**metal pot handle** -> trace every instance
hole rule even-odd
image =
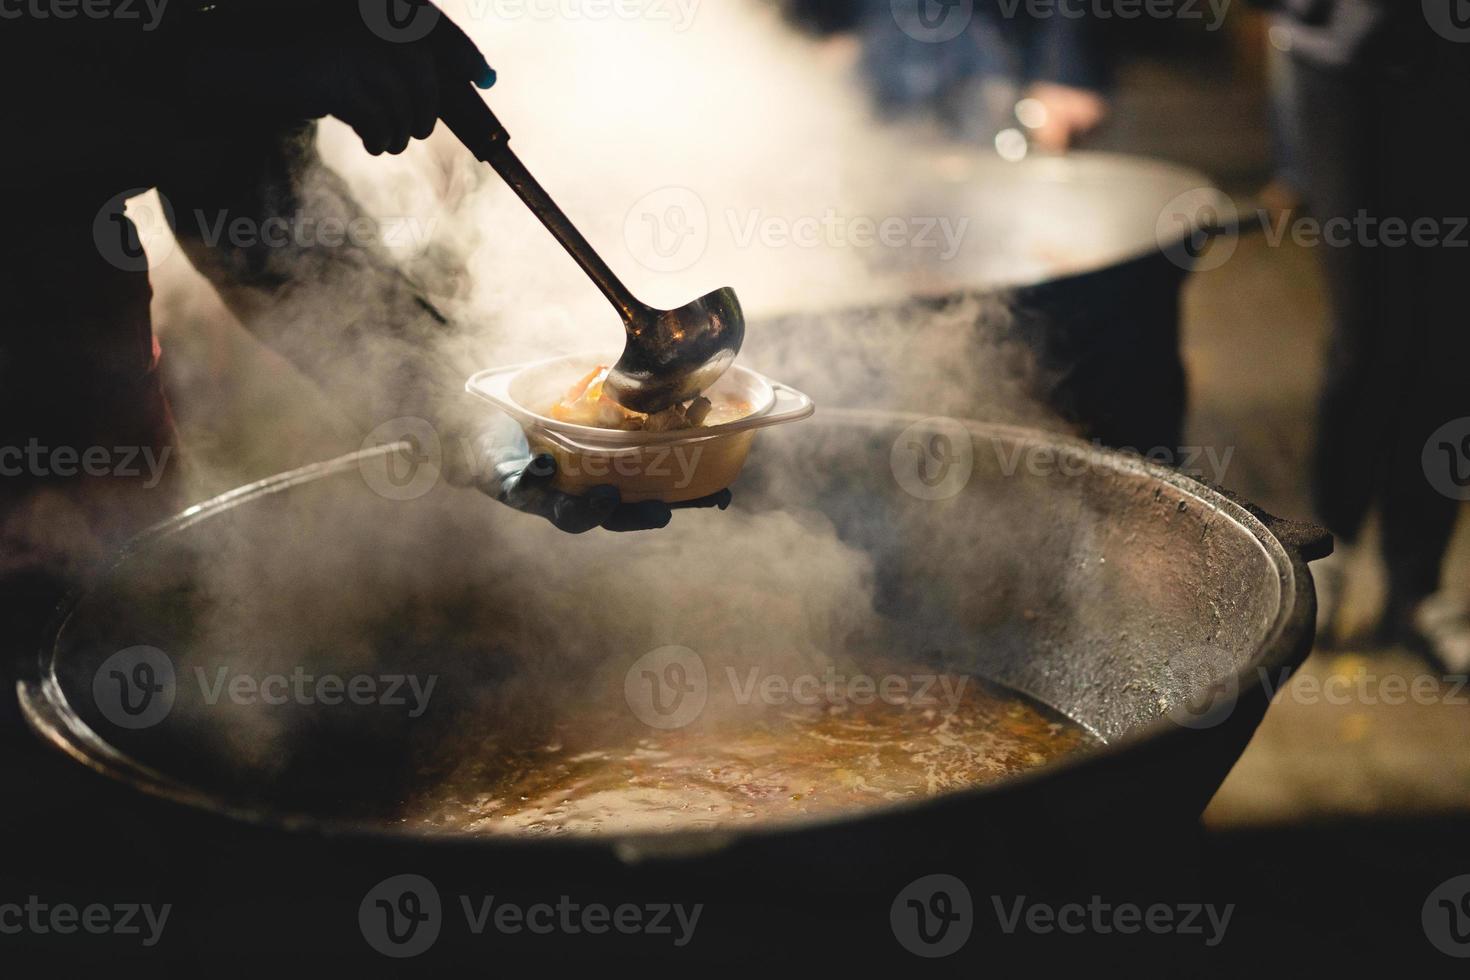
[[[1327,529],[1310,522],[1275,517],[1264,513],[1257,514],[1275,537],[1288,547],[1298,552],[1305,561],[1311,562],[1326,558],[1334,552],[1334,538]]]
[[[1334,538],[1326,528],[1311,522],[1277,517],[1248,502],[1226,488],[1211,485],[1212,489],[1247,511],[1263,523],[1269,532],[1286,547],[1298,553],[1305,562],[1321,560],[1334,552]]]

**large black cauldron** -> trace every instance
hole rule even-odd
[[[917,146],[865,196],[873,213],[925,216],[963,229],[956,246],[898,250],[844,309],[803,310],[751,323],[747,347],[757,366],[807,391],[823,406],[872,407],[937,414],[1011,413],[1023,399],[1045,406],[1069,429],[1108,446],[1174,455],[1181,445],[1188,388],[1180,348],[1180,299],[1186,276],[1210,256],[1210,241],[1236,232],[1231,204],[1199,172],[1163,162],[1118,154],[1082,153],[1005,161],[993,154],[960,148]],[[1003,391],[975,390],[975,362],[988,359],[996,369],[982,380]],[[965,389],[942,384],[947,375],[967,381]]]
[[[894,941],[889,907],[902,886],[923,874],[950,873],[966,881],[977,902],[977,935],[959,957],[992,964],[1031,955],[1037,943],[997,930],[986,895],[1082,895],[1142,886],[1156,899],[1174,847],[1242,751],[1268,704],[1263,681],[1278,683],[1311,647],[1314,597],[1306,562],[1331,547],[1319,530],[1274,519],[1173,472],[1066,437],[976,423],[959,427],[892,414],[833,411],[758,443],[730,513],[685,513],[659,535],[570,537],[471,495],[439,488],[408,500],[384,479],[382,453],[351,457],[277,478],[198,507],[138,542],[67,608],[18,692],[28,719],[43,739],[107,778],[84,778],[86,810],[59,808],[51,845],[104,880],[148,882],[178,913],[171,954],[214,964],[268,942],[269,954],[336,962],[359,954],[382,966],[359,932],[358,906],[374,883],[404,872],[428,877],[444,901],[442,936],[415,964],[502,963],[573,955],[598,962],[626,952],[681,962],[770,962],[795,956],[920,963]],[[395,811],[416,789],[423,760],[477,726],[514,724],[553,701],[572,711],[636,653],[668,641],[713,651],[757,622],[797,622],[839,638],[854,594],[886,625],[885,642],[1026,692],[1094,730],[1107,745],[1018,779],[820,823],[734,832],[571,839],[432,837],[402,827]],[[180,679],[219,668],[437,674],[439,696],[418,720],[393,710],[211,705],[182,680],[169,713],[146,728],[118,726],[97,702],[94,681],[109,656],[138,644],[165,650]],[[707,905],[696,943],[677,949],[649,936],[471,935],[457,897],[488,894],[528,902],[569,894],[583,902],[689,901]],[[622,580],[685,584],[642,593],[567,569],[603,564]],[[938,435],[948,439],[948,473],[909,471]],[[659,611],[702,592],[704,612],[670,620]],[[857,593],[827,556],[858,561]],[[770,542],[784,537],[794,548],[776,556]],[[34,854],[40,876],[55,854]]]

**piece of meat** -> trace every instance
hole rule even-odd
[[[652,415],[646,415],[625,409],[604,393],[604,381],[609,370],[608,366],[600,366],[579,379],[550,411],[551,417],[561,421],[601,428],[629,431],[663,432],[684,430],[701,425],[712,407],[710,401],[704,397],[697,398],[686,406],[676,405]]]

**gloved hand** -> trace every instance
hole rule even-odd
[[[192,16],[178,39],[183,52],[182,84],[204,108],[213,112],[291,121],[336,116],[354,129],[370,154],[401,153],[412,138],[427,138],[440,114],[441,88],[472,83],[485,90],[495,83],[495,73],[471,39],[430,0],[291,0],[290,5],[223,0]]]
[[[598,526],[611,531],[629,531],[661,528],[670,523],[673,510],[716,507],[724,511],[733,497],[728,489],[697,500],[670,504],[659,501],[623,502],[616,486],[599,485],[583,496],[571,496],[550,486],[557,472],[554,458],[546,454],[532,455],[522,428],[508,417],[502,415],[488,423],[464,443],[465,452],[449,451],[444,474],[452,484],[473,487],[515,509],[545,518],[562,531],[579,535]]]

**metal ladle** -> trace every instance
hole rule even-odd
[[[451,131],[479,160],[492,166],[599,288],[622,318],[626,332],[625,350],[606,378],[605,390],[625,408],[650,414],[697,397],[723,374],[741,348],[745,327],[742,309],[732,288],[720,288],[674,310],[658,310],[639,301],[621,282],[510,149],[508,132],[473,88],[456,86],[444,99],[440,116]]]

